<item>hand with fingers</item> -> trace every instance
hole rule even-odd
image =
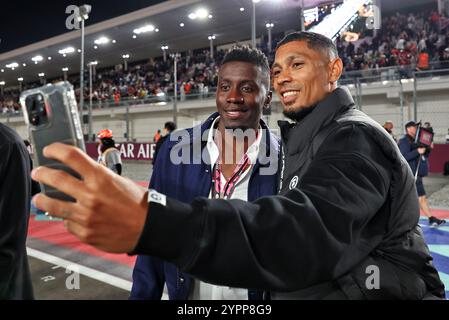
[[[104,251],[115,253],[127,253],[132,251],[136,245],[144,226],[147,215],[148,204],[147,199],[147,190],[137,185],[133,181],[115,174],[106,168],[98,164],[79,149],[74,147],[59,143],[55,143],[45,148],[44,153],[45,157],[60,161],[82,176],[82,181],[62,171],[45,167],[39,167],[32,171],[32,179],[58,189],[74,198],[77,202],[70,202],[54,199],[42,194],[35,196],[33,200],[37,207],[48,212],[51,216],[63,218],[67,229],[82,241]]]

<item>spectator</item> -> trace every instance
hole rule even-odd
[[[153,143],[157,143],[161,137],[161,131],[162,130],[158,129],[155,134],[153,138]]]
[[[383,127],[390,135],[393,139],[395,142],[396,140],[396,139],[393,133],[394,124],[393,123],[391,120],[387,120],[384,124]]]
[[[417,71],[424,71],[429,69],[429,56],[425,49],[418,55]]]
[[[406,134],[398,141],[399,148],[402,154],[407,161],[416,179],[416,188],[419,200],[419,205],[421,210],[428,218],[429,227],[437,227],[445,223],[446,221],[433,216],[427,201],[426,194],[423,183],[423,177],[427,176],[428,172],[428,165],[427,160],[431,150],[418,145],[414,142],[417,129],[417,123],[413,121],[408,121],[405,126]]]
[[[169,136],[176,128],[176,124],[173,122],[169,121],[164,124],[163,132],[163,136],[161,136],[156,144],[154,153],[153,158],[153,164],[155,164],[157,155],[161,147],[164,142]]]
[[[120,152],[116,147],[113,137],[112,131],[108,129],[104,129],[98,133],[98,137],[100,140],[100,155],[98,159],[99,163],[108,168],[120,176],[122,172],[122,164]]]

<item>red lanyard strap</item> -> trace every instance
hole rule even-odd
[[[216,198],[216,199],[220,198],[229,199],[233,193],[235,189],[236,185],[243,173],[247,170],[250,165],[249,158],[245,153],[243,160],[243,162],[238,164],[234,170],[233,174],[230,179],[226,182],[223,187],[221,183],[222,167],[221,161],[219,159],[214,166],[212,178],[212,198]]]

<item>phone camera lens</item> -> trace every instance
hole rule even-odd
[[[26,105],[29,113],[29,118],[30,122],[33,126],[37,126],[42,124],[46,122],[47,115],[46,112],[44,99],[42,95],[40,94],[35,94],[35,95],[28,97],[26,101]]]

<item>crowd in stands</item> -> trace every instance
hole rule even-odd
[[[97,73],[92,98],[94,102],[99,102],[100,106],[108,103],[119,104],[122,99],[146,99],[150,97],[157,97],[173,95],[174,91],[174,86],[172,70],[173,70],[173,59],[167,59],[165,62],[162,58],[152,59],[145,63],[133,63],[126,71],[122,69],[101,71]],[[195,94],[200,95],[207,95],[210,88],[215,87],[217,79],[218,65],[224,55],[225,51],[219,51],[215,53],[214,59],[211,58],[208,50],[198,50],[198,52],[183,55],[178,59],[177,66],[178,93],[180,100],[184,100],[187,95]],[[84,100],[89,100],[89,92],[87,87],[84,93]]]
[[[397,66],[409,72],[411,68],[404,68],[411,65],[416,70],[427,70],[433,68],[449,68],[449,19],[433,11],[405,14],[398,13],[383,17],[382,28],[375,33],[371,31],[357,35],[360,39],[353,42],[344,40],[344,35],[337,40],[336,44],[340,56],[344,62],[346,75],[366,77],[372,75],[373,71],[385,67]],[[147,99],[151,97],[164,97],[174,95],[173,59],[159,57],[148,60],[129,64],[128,69],[124,70],[122,65],[107,69],[99,68],[94,77],[92,99],[95,105],[100,107],[120,104],[124,100]],[[216,87],[219,62],[223,57],[225,52],[221,49],[214,53],[214,58],[210,58],[210,53],[206,48],[184,53],[178,59],[178,96],[181,101],[192,95],[206,96]],[[18,102],[19,90],[5,90],[5,94],[0,97],[0,113],[17,112],[20,108]],[[274,60],[273,52],[268,52],[267,37],[264,36],[260,47],[267,55],[270,61]],[[79,88],[79,79],[77,75],[68,79],[75,87]],[[272,49],[278,40],[282,38],[283,33],[273,35]],[[89,87],[85,86],[83,96],[85,101],[89,101]],[[40,82],[24,85],[23,89],[39,86]],[[79,89],[75,92],[78,98],[80,94]],[[63,79],[53,79],[58,82]]]
[[[414,70],[421,71],[432,69],[449,69],[449,19],[443,15],[439,15],[436,11],[428,12],[402,14],[398,13],[385,17],[382,22],[382,28],[370,36],[362,36],[360,40],[353,42],[346,42],[342,37],[337,40],[338,51],[344,62],[346,72],[353,73],[357,71],[362,76],[370,76],[373,69],[396,66],[403,69],[407,66],[414,66]],[[410,76],[409,72],[404,76]]]

